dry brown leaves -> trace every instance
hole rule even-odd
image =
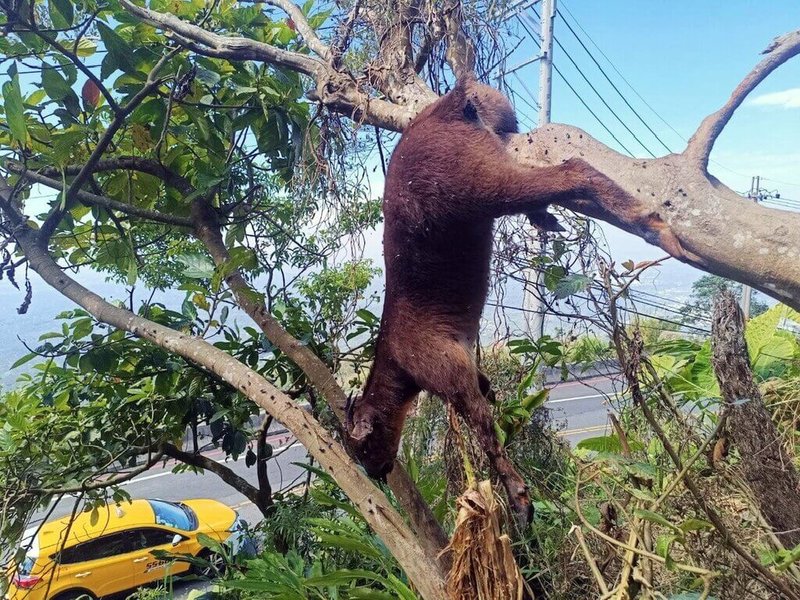
[[[510,538],[501,531],[500,522],[502,510],[495,497],[490,481],[483,481],[469,489],[456,501],[459,508],[454,532],[447,550],[452,553],[452,566],[447,581],[448,600],[521,600],[523,596],[523,579],[512,553]]]

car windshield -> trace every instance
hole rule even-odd
[[[26,555],[18,566],[17,570],[20,576],[25,576],[30,575],[34,566],[36,558],[35,556]]]
[[[154,512],[156,524],[187,531],[194,530],[197,526],[197,520],[193,511],[187,506],[183,504],[168,502],[160,500],[147,500]]]

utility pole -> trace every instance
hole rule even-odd
[[[541,37],[542,37],[540,66],[539,99],[540,106],[538,124],[541,127],[551,122],[552,65],[553,43],[553,27],[555,18],[556,0],[543,0],[542,4],[541,25]]]
[[[556,0],[542,0],[541,11],[541,53],[539,59],[540,68],[539,87],[539,103],[538,126],[541,127],[551,123],[552,62],[553,50],[553,29],[556,7]],[[540,269],[529,268],[525,270],[525,279],[527,283],[524,288],[523,294],[523,305],[526,310],[526,321],[528,328],[528,334],[535,339],[541,338],[544,334],[544,318],[545,306],[541,296],[545,293]],[[541,255],[547,240],[545,232],[539,232],[538,238],[533,245],[535,255]],[[533,286],[538,296],[531,291],[528,286]]]
[[[750,316],[750,310],[752,295],[752,288],[748,285],[743,285],[742,292],[742,309],[745,320],[748,320]],[[751,178],[751,188],[747,195],[747,197],[757,203],[761,197],[760,182],[760,176],[756,176]]]

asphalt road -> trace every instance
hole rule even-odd
[[[573,444],[584,438],[602,435],[609,431],[608,413],[611,409],[607,400],[615,394],[613,382],[604,375],[591,378],[552,385],[550,396],[545,405],[552,410],[554,423],[564,428],[559,431],[559,435]],[[169,461],[126,483],[125,488],[133,498],[159,498],[167,500],[182,500],[192,498],[209,498],[217,500],[236,509],[243,518],[252,523],[260,520],[260,513],[243,495],[236,492],[210,472],[199,474],[191,472],[173,473],[174,462]],[[274,490],[287,489],[302,482],[305,470],[292,463],[305,461],[305,449],[288,434],[280,434],[269,438],[273,445],[275,458],[268,465],[270,481]],[[256,477],[255,468],[247,468],[243,458],[237,461],[225,460],[222,450],[210,450],[206,456],[229,465],[236,473],[255,484]],[[66,515],[72,511],[74,500],[66,497],[50,514],[50,519]],[[202,584],[180,583],[176,584],[175,598],[185,597],[189,590],[201,588]],[[39,512],[35,519],[41,519],[45,513]]]
[[[544,404],[552,411],[554,424],[564,426],[557,434],[573,444],[588,437],[600,436],[610,432],[608,412],[615,412],[608,400],[615,397],[617,391],[612,380],[605,376],[598,376],[578,381],[571,381],[552,386],[548,401]]]

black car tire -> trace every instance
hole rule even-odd
[[[209,580],[221,575],[225,570],[225,564],[222,556],[214,552],[207,550],[205,550],[199,554],[198,557],[210,563],[216,567],[216,570],[210,565],[193,567],[193,573],[198,576]]]

